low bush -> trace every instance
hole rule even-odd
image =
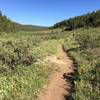
[[[8,67],[12,69],[13,69],[17,66],[23,64],[21,65],[25,65],[28,66],[32,64],[35,60],[34,58],[36,58],[31,54],[30,50],[31,52],[30,48],[30,44],[29,46],[27,42],[26,44],[25,41],[13,41],[10,40],[6,41],[2,41],[0,44],[0,64]]]

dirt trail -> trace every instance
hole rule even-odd
[[[56,65],[59,69],[58,71],[54,71],[56,72],[50,76],[49,80],[49,84],[44,86],[43,90],[41,91],[38,97],[38,100],[71,100],[73,99],[69,98],[71,94],[71,91],[70,91],[72,87],[71,86],[70,82],[68,80],[67,82],[65,78],[64,80],[64,73],[68,74],[69,73],[74,73],[74,70],[73,63],[70,59],[66,54],[64,51],[63,47],[61,44],[59,47],[59,52],[58,57],[54,56],[52,56],[48,57],[48,60],[52,63]]]

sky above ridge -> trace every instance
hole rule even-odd
[[[96,11],[94,10],[99,10],[100,8],[100,0],[0,0],[0,9],[3,13],[4,14],[12,20],[16,22],[18,22],[22,24],[30,24],[44,26],[50,26],[56,23],[57,22],[61,21],[65,19],[69,19],[68,18],[80,15],[85,14],[89,12]]]

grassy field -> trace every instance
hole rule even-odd
[[[73,96],[74,100],[99,100],[100,98],[100,52],[99,54],[100,50],[100,29],[98,28],[92,28],[90,29],[80,29],[73,31],[75,32],[75,36],[71,39],[72,42],[72,40],[77,44],[72,44],[72,47],[68,47],[67,43],[69,42],[67,41],[65,41],[65,47],[67,52],[68,50],[69,55],[76,60],[74,61],[78,63],[77,64],[76,66],[78,71],[78,78],[74,81],[75,83],[75,88],[76,90],[74,94],[73,92]]]
[[[48,77],[49,73],[50,75],[53,70],[53,66],[52,68],[51,65],[45,61],[43,61],[45,56],[49,54],[55,54],[57,53],[57,49],[58,41],[56,40],[45,39],[39,36],[36,36],[32,33],[17,33],[9,34],[9,35],[5,33],[5,35],[1,35],[0,38],[0,100],[35,100],[37,95],[37,94],[45,82]]]
[[[61,30],[56,30],[50,31],[52,30],[46,31],[38,32],[27,32],[11,33],[7,34],[5,33],[1,33],[0,38],[0,100],[35,100],[40,89],[42,88],[46,81],[48,77],[54,70],[50,63],[46,62],[45,59],[46,56],[51,54],[52,55],[56,55],[58,51],[56,47],[60,44],[64,44],[65,50],[74,58],[77,63],[77,67],[78,73],[77,79],[75,81],[75,88],[76,92],[74,93],[73,94],[73,98],[76,100],[99,100],[100,98],[100,90],[99,92],[100,86],[100,77],[99,79],[100,73],[100,37],[100,29],[98,28],[91,28],[89,29],[78,29],[73,31],[69,31],[61,32]]]

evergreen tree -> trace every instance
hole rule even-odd
[[[54,28],[61,28],[66,27],[65,30],[68,31],[82,27],[96,27],[100,26],[100,10],[97,10],[97,11],[90,13],[89,13],[85,15],[79,16],[72,18],[71,18],[67,20],[65,20],[55,24],[53,27]]]

